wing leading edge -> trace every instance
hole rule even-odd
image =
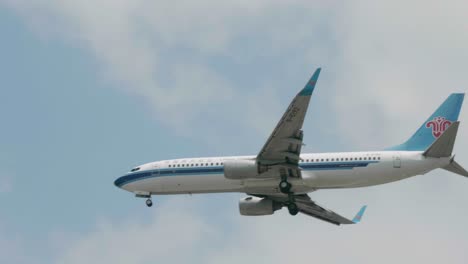
[[[257,157],[257,162],[262,165],[289,164],[297,165],[299,161],[303,138],[302,128],[304,120],[308,107],[311,96],[313,92],[319,76],[321,68],[318,68],[305,86],[296,96],[290,104],[263,147]]]

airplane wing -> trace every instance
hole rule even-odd
[[[308,195],[304,194],[302,195],[295,195],[295,202],[299,210],[299,212],[336,225],[347,224],[355,224],[360,222],[367,207],[368,206],[363,206],[352,220],[346,218],[332,211],[317,205]],[[281,197],[279,196],[268,196],[268,198],[278,202],[283,203],[288,202],[286,196]]]
[[[297,166],[300,159],[300,154],[302,145],[303,135],[302,127],[312,93],[314,89],[320,73],[321,69],[318,68],[303,89],[297,94],[280,120],[258,155],[257,156],[257,162],[261,165],[282,165],[290,170],[290,175],[293,176],[299,177],[300,173]],[[294,176],[291,170],[295,168],[297,172]]]

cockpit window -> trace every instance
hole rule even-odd
[[[134,172],[140,170],[140,167],[136,167],[132,169],[131,168],[131,172]]]

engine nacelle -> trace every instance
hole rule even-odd
[[[251,178],[255,178],[258,174],[258,170],[257,165],[255,160],[227,160],[225,161],[224,162],[224,174],[225,178],[237,180]]]
[[[250,197],[246,197],[239,201],[239,210],[241,215],[248,216],[252,216],[271,215],[277,210],[281,209],[282,205],[279,203],[267,198]]]

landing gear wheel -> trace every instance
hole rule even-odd
[[[297,205],[295,203],[292,203],[288,204],[288,210],[290,214],[291,215],[293,216],[298,214],[299,211]]]
[[[290,190],[292,186],[291,185],[288,181],[284,180],[280,180],[282,181],[279,184],[279,188],[281,192],[286,194],[290,193]]]
[[[151,199],[149,197],[146,201],[146,203],[147,207],[151,207],[153,204]]]

